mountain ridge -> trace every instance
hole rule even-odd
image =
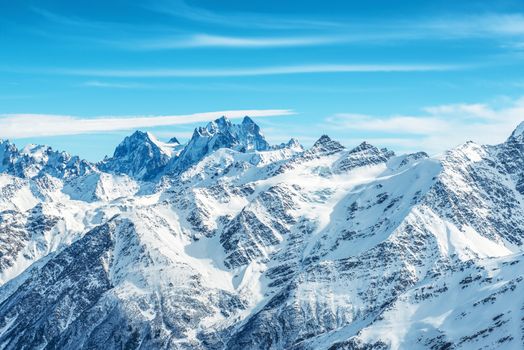
[[[308,150],[295,141],[271,147],[250,117],[235,125],[223,118],[196,129],[181,166],[175,163],[185,152],[177,142],[162,143],[148,133],[134,133],[108,163],[85,166],[86,171],[78,171],[81,160],[39,147],[28,157],[7,143],[1,143],[0,194],[0,347],[5,349],[28,348],[277,349],[353,349],[520,348],[524,340],[524,277],[522,273],[524,233],[524,148],[518,129],[501,145],[483,146],[468,142],[435,158],[421,152],[399,155],[364,142],[350,149],[324,135]]]

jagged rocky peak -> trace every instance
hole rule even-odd
[[[419,152],[411,153],[398,156],[394,157],[391,157],[387,163],[388,168],[392,170],[398,170],[405,167],[418,161],[429,157],[426,152],[421,151]]]
[[[179,158],[173,161],[172,169],[176,171],[181,171],[186,169],[200,160],[207,155],[221,148],[229,148],[241,152],[270,150],[270,146],[261,132],[259,126],[250,118],[246,116],[243,120],[241,124],[233,124],[227,117],[222,117],[211,122],[204,127],[200,127],[196,128],[191,139],[185,148],[180,154]]]
[[[123,141],[118,145],[114,152],[113,158],[119,158],[123,157],[128,156],[134,152],[138,148],[145,144],[148,149],[154,149],[156,145],[154,143],[151,138],[152,134],[144,132],[137,130],[132,135],[125,137]]]
[[[7,166],[15,157],[19,155],[19,152],[16,146],[8,140],[0,140],[0,169],[2,169],[2,167]]]
[[[70,154],[64,151],[54,151],[51,147],[46,145],[28,144],[22,150],[21,148],[20,154],[25,157],[33,160],[37,162],[45,162],[49,160],[56,160],[57,158],[62,161],[66,161],[72,158]]]
[[[20,154],[27,159],[29,159],[34,162],[41,163],[67,163],[72,160],[75,161],[79,161],[79,156],[71,156],[68,152],[62,151],[56,151],[52,149],[52,147],[46,145],[28,144],[20,152]]]
[[[302,149],[303,147],[298,140],[299,139],[293,138],[291,138],[286,145],[289,148],[300,148]]]
[[[131,135],[126,137],[116,148],[112,158],[106,159],[98,165],[102,170],[119,174],[126,174],[132,177],[142,180],[147,180],[152,179],[159,175],[171,158],[170,150],[163,147],[165,145],[159,141],[149,132],[136,131]]]
[[[457,158],[471,160],[479,161],[484,155],[485,151],[485,146],[476,143],[470,140],[444,153],[445,159],[453,158]]]
[[[524,122],[521,122],[515,129],[510,136],[507,141],[509,143],[524,143]]]
[[[334,153],[343,150],[345,147],[341,145],[338,141],[333,140],[327,135],[322,135],[313,145],[311,149],[311,151],[318,153],[326,153],[324,152],[330,153]]]
[[[271,147],[276,150],[281,149],[287,149],[292,150],[298,152],[300,152],[304,150],[304,148],[296,138],[292,138],[286,143],[284,142],[278,145],[275,145]]]
[[[386,157],[389,158],[395,156],[394,152],[386,148],[379,148],[371,144],[366,141],[364,141],[356,147],[350,150],[349,153],[355,153],[364,152],[376,154],[382,154]]]
[[[17,151],[15,144],[14,144],[8,140],[2,140],[4,139],[0,140],[0,151]]]
[[[46,145],[31,144],[27,144],[21,151],[21,154],[31,156],[37,158],[35,157],[40,157],[44,156],[52,151],[51,147]]]
[[[350,150],[343,156],[335,167],[336,170],[342,172],[365,166],[370,166],[385,163],[396,154],[394,152],[384,148],[380,149],[373,145],[365,141],[356,147]]]
[[[172,144],[176,144],[178,145],[180,144],[179,140],[175,137],[171,137],[173,138],[169,139],[168,143]]]
[[[24,178],[31,178],[46,174],[58,178],[68,178],[73,176],[77,176],[92,172],[94,169],[93,165],[77,156],[71,156],[68,152],[52,150],[51,146],[30,144],[20,150],[13,144],[8,141],[2,141],[0,144],[0,171],[9,173],[11,175]]]
[[[231,148],[241,151],[256,150],[260,151],[269,149],[269,145],[260,130],[260,128],[250,117],[245,116],[241,124],[234,124],[224,116],[211,122],[204,128],[196,128],[192,141],[195,137],[208,137],[213,150],[220,148]]]
[[[356,147],[349,152],[354,153],[369,150],[377,150],[379,149],[366,141],[364,141]]]
[[[242,126],[247,130],[254,134],[260,134],[260,128],[250,117],[246,116],[245,116],[242,121]]]

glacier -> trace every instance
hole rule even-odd
[[[112,155],[96,164],[40,144],[19,149],[9,141],[0,141],[0,349],[327,349],[522,349],[524,345],[524,124],[519,125],[502,145],[478,145],[470,141],[435,157],[422,152],[400,155],[364,142],[350,149],[324,134],[308,149],[294,139],[279,145],[269,145],[258,125],[248,116],[238,125],[223,117],[195,130],[187,144],[180,144],[175,135],[165,143],[150,133],[138,131],[125,138]]]

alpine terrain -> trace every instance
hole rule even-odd
[[[137,131],[124,139],[111,156],[95,164],[45,146],[30,145],[20,149],[8,141],[0,142],[0,349],[196,349],[200,350],[245,349],[522,349],[524,345],[524,124],[518,127],[503,144],[484,146],[469,142],[434,158],[423,152],[400,155],[364,142],[349,149],[324,134],[307,150],[295,139],[280,145],[269,145],[255,121],[246,116],[238,125],[223,117],[195,130],[187,144],[180,144],[175,136],[168,142],[159,141],[153,134]]]

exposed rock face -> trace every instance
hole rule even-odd
[[[344,145],[343,147],[339,142],[332,140],[329,136],[325,135],[322,135],[313,145],[311,148],[310,153],[316,154],[320,154],[320,153],[325,155],[333,153],[335,153],[344,149]]]
[[[112,158],[106,159],[98,165],[102,170],[119,174],[125,174],[141,180],[151,180],[161,174],[170,159],[170,155],[166,152],[158,145],[158,141],[149,133],[137,131],[130,136],[126,137],[116,149]]]
[[[298,151],[304,151],[304,148],[296,138],[292,138],[286,143],[281,143],[280,145],[272,146],[272,149],[288,149]]]
[[[245,117],[240,125],[233,124],[227,119],[223,117],[209,123],[206,127],[200,127],[195,130],[191,139],[178,158],[174,160],[171,166],[171,171],[181,172],[199,161],[207,155],[221,148],[229,148],[240,152],[255,151],[264,151],[269,149],[270,147],[261,132],[259,126],[255,124],[251,118]]]
[[[85,160],[81,160],[78,156],[72,156],[65,152],[54,151],[51,147],[40,145],[28,145],[22,151],[18,150],[16,146],[8,141],[0,141],[0,171],[19,177],[26,178],[32,178],[44,175],[50,175],[58,178],[65,179],[88,174],[94,171],[94,166]]]
[[[390,158],[394,156],[394,153],[385,149],[379,149],[365,141],[358,146],[351,150],[344,158],[340,160],[336,166],[336,170],[343,172],[348,171],[352,169],[361,167],[375,165],[387,162]]]
[[[422,349],[521,348],[524,341],[524,275],[524,142],[520,126],[503,145],[482,146],[469,142],[435,159],[422,152],[398,156],[365,142],[350,150],[325,135],[306,151],[295,139],[279,146],[269,146],[255,123],[247,117],[239,126],[221,118],[199,129],[185,146],[173,139],[164,144],[148,133],[135,133],[118,146],[114,156],[97,166],[42,146],[33,146],[21,151],[8,142],[0,143],[0,349],[297,349]]]

